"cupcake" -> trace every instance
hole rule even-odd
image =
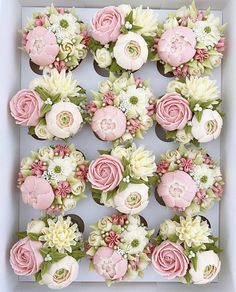
[[[222,101],[219,95],[219,90],[216,85],[216,81],[210,80],[209,77],[197,77],[192,76],[186,78],[184,82],[177,79],[172,81],[167,85],[166,94],[159,98],[156,104],[156,121],[165,131],[167,139],[173,139],[180,143],[186,144],[191,143],[198,147],[200,143],[206,143],[218,138],[220,135],[223,124],[223,118],[222,120],[223,113],[220,111],[219,106]]]
[[[191,147],[186,148],[182,144],[177,150],[170,150],[161,156],[160,162],[157,165],[157,170],[158,182],[156,190],[158,197],[162,199],[165,206],[170,208],[175,211],[185,212],[187,214],[195,214],[199,212],[204,212],[210,208],[214,203],[220,201],[223,193],[223,186],[224,184],[220,168],[217,163],[205,150]]]
[[[98,200],[99,203],[103,204],[107,207],[112,207],[118,210],[119,212],[132,215],[140,212],[146,208],[149,202],[149,197],[151,193],[153,185],[155,185],[156,180],[155,169],[156,171],[155,156],[150,151],[145,150],[143,146],[137,148],[134,144],[132,145],[122,146],[122,145],[115,147],[109,151],[100,151],[100,156],[91,162],[88,169],[88,179],[92,187],[91,191],[94,199]]]
[[[213,237],[209,224],[205,219],[200,216],[193,217],[189,216],[186,217],[177,215],[172,218],[165,220],[160,226],[159,233],[155,241],[156,245],[152,254],[152,264],[155,271],[160,275],[167,279],[179,279],[182,283],[205,284],[212,282],[217,276],[220,271],[221,263],[218,254],[221,251],[216,244],[218,238]]]
[[[91,38],[88,45],[94,57],[94,59],[100,68],[104,68],[112,72],[120,73],[125,70],[134,71],[139,70],[148,59],[150,50],[149,45],[149,39],[155,36],[157,28],[157,18],[152,10],[148,8],[143,10],[142,6],[132,9],[130,5],[120,5],[119,7],[111,6],[100,9],[96,12],[92,19],[91,26]]]
[[[72,74],[70,71],[67,75],[64,69],[60,73],[55,69],[48,74],[44,74],[42,77],[34,79],[30,84],[28,89],[21,90],[14,95],[10,101],[10,111],[17,124],[28,127],[28,133],[35,138],[42,140],[65,139],[72,137],[82,128],[85,116],[86,98],[86,91],[79,85],[77,81],[72,78]]]
[[[79,268],[79,260],[84,257],[84,245],[81,232],[78,225],[68,216],[64,219],[62,216],[56,217],[46,216],[41,218],[31,220],[27,225],[27,230],[18,233],[19,241],[14,244],[10,251],[10,263],[16,275],[23,276],[34,276],[35,282],[41,285],[46,285],[51,289],[58,289],[65,288],[77,279]]]
[[[89,257],[91,262],[90,266],[102,277],[103,277],[109,286],[115,282],[134,278],[138,276],[142,276],[150,261],[150,257],[152,249],[152,245],[150,243],[150,238],[154,231],[155,230],[149,230],[141,221],[140,216],[136,215],[127,215],[119,213],[110,216],[106,216],[100,219],[96,224],[92,225],[93,230],[90,234],[88,238],[87,252],[86,253]]]
[[[154,114],[156,100],[149,86],[147,81],[144,81],[139,78],[135,78],[134,75],[124,72],[119,78],[111,73],[109,79],[99,83],[99,92],[93,92],[94,100],[87,104],[87,116],[86,121],[91,124],[91,127],[97,137],[102,140],[107,141],[111,141],[116,144],[137,138],[141,138],[153,124],[153,120],[155,117],[155,112]]]
[[[194,2],[191,5],[182,7],[176,11],[170,13],[164,23],[160,24],[159,25],[156,36],[153,41],[152,48],[153,54],[151,58],[159,63],[158,68],[160,68],[164,75],[182,77],[191,76],[198,76],[202,74],[211,74],[212,70],[220,65],[223,57],[225,42],[224,31],[225,25],[221,25],[220,19],[213,14],[210,10],[210,8],[204,11],[197,9]]]
[[[56,68],[59,72],[64,69],[69,71],[77,67],[87,54],[87,44],[89,39],[85,24],[78,19],[75,8],[56,8],[52,5],[41,12],[36,12],[23,29],[22,32],[22,46],[24,50],[28,54],[31,61],[34,64],[41,70]]]
[[[88,161],[86,161],[84,155],[72,145],[67,146],[57,145],[46,147],[41,148],[36,152],[32,152],[32,155],[23,159],[21,163],[20,171],[18,175],[18,186],[21,192],[23,202],[29,205],[35,209],[49,213],[54,213],[65,212],[76,207],[77,203],[82,199],[86,197],[85,192],[85,185],[87,177]]]

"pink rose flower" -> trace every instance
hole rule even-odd
[[[184,211],[191,203],[194,198],[195,194],[196,194],[197,188],[196,182],[192,179],[190,175],[183,171],[175,171],[166,173],[161,177],[161,181],[157,188],[158,195],[164,200],[166,206],[179,211]]]
[[[17,124],[20,124],[26,126],[36,126],[39,120],[41,113],[41,109],[43,105],[43,102],[38,94],[38,93],[33,90],[28,90],[24,89],[20,91],[14,96],[13,97],[10,102],[10,108],[11,114],[15,119]]]
[[[23,184],[20,187],[22,194],[23,203],[31,205],[34,209],[39,210],[45,210],[50,207],[54,199],[54,193],[52,188],[50,184],[44,179],[39,177],[33,176],[27,176]]]
[[[181,277],[185,276],[186,273],[188,268],[189,260],[184,253],[184,250],[182,246],[178,244],[172,242],[168,240],[164,241],[160,245],[155,248],[152,254],[152,263],[154,267],[154,268],[160,275],[168,278],[169,279],[173,279],[177,277]]]
[[[59,52],[59,46],[58,46],[56,37],[53,32],[52,32],[48,30],[42,26],[38,26],[28,33],[27,38],[27,42],[25,46],[25,48],[31,59],[33,63],[34,63],[40,66],[46,66],[53,63],[55,60]]]
[[[107,247],[100,247],[96,252],[93,258],[93,261],[94,267],[97,273],[102,276],[107,280],[121,280],[122,278],[125,274],[126,273],[128,264],[126,259],[123,258],[121,254],[111,248]]]
[[[158,43],[158,52],[160,59],[172,66],[177,67],[191,60],[195,54],[196,50],[195,51],[196,41],[195,36],[192,30],[186,27],[178,26],[178,27],[171,29],[166,30],[162,35]]]
[[[189,106],[189,102],[179,94],[175,92],[171,92],[173,93],[168,93],[163,96],[160,100],[158,100],[156,107],[156,119],[159,124],[166,130],[170,131],[183,129],[187,123],[192,117],[192,113]]]
[[[102,155],[97,159],[92,161],[90,165],[89,166],[88,175],[88,179],[94,188],[107,192],[115,189],[119,184],[123,177],[123,173],[124,169],[122,164],[119,159],[116,158],[110,155],[104,155],[106,154]]]
[[[99,42],[104,45],[110,42],[115,42],[120,34],[120,30],[122,25],[124,25],[125,21],[124,15],[122,13],[119,9],[119,8],[113,6],[109,6],[102,9],[98,10],[92,20],[92,37]]]
[[[98,109],[95,113],[93,117],[91,125],[92,129],[96,134],[99,138],[105,141],[113,141],[119,138],[125,133],[126,129],[126,117],[124,113],[119,109],[117,107],[111,106],[107,106],[104,108]]]
[[[11,248],[10,253],[10,263],[16,275],[25,276],[33,275],[38,272],[43,261],[43,258],[39,250],[42,246],[42,243],[38,241],[33,241],[28,238],[29,237],[24,237],[26,238],[21,239]]]

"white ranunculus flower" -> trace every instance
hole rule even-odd
[[[63,201],[63,207],[64,211],[67,211],[75,208],[77,204],[77,201],[75,199],[71,198],[65,198]]]
[[[118,65],[124,69],[128,70],[135,71],[142,67],[143,64],[146,63],[148,56],[148,47],[146,42],[143,38],[143,37],[136,33],[132,32],[128,32],[127,34],[121,34],[118,38],[113,50],[114,56]]]
[[[31,220],[27,225],[27,233],[29,233],[40,234],[42,230],[46,225],[45,225],[44,221],[40,220]]]
[[[182,7],[176,10],[175,15],[176,13],[176,17],[186,17],[190,15],[190,11],[189,8],[188,8],[185,6]]]
[[[48,131],[58,138],[65,139],[70,137],[76,134],[80,128],[83,121],[83,119],[79,110],[77,106],[74,104],[70,102],[62,102],[64,101],[56,103],[52,106],[51,110],[47,113],[45,117]]]
[[[186,144],[190,142],[193,138],[193,135],[190,133],[187,134],[184,129],[180,130],[177,130],[176,135],[176,140],[180,143]]]
[[[164,30],[172,29],[178,26],[179,26],[177,19],[174,17],[172,18],[168,18],[164,23]]]
[[[102,238],[100,232],[101,231],[92,231],[89,236],[88,238],[88,242],[90,246],[99,246],[101,244]]]
[[[46,123],[43,122],[42,124],[41,122],[37,124],[35,128],[35,134],[39,139],[52,140],[54,136],[47,128]]]
[[[124,4],[120,5],[118,7],[125,17],[128,16],[132,9],[130,5]]]
[[[69,176],[74,174],[76,166],[76,162],[74,161],[69,157],[63,157],[65,158],[59,157],[54,157],[54,159],[49,162],[48,168],[48,172],[54,175],[54,179],[57,181],[65,181],[68,177]]]
[[[52,147],[48,147],[44,146],[46,147],[41,147],[38,151],[38,155],[40,160],[44,161],[48,161],[54,157],[54,151]]]
[[[99,229],[107,232],[111,230],[112,228],[112,224],[111,217],[107,216],[104,216],[103,218],[98,221],[97,225]]]
[[[178,223],[169,219],[165,220],[161,225],[160,223],[160,229],[159,233],[162,237],[164,240],[170,238],[170,237],[175,235],[176,233],[176,228],[178,224]]]
[[[200,123],[195,116],[193,117],[192,122],[192,134],[194,137],[196,139],[201,143],[209,142],[210,141],[217,138],[220,135],[222,126],[223,126],[223,120],[219,113],[215,110],[206,109],[205,111],[204,109]]]
[[[140,34],[148,36],[154,36],[156,32],[158,23],[157,22],[157,14],[156,16],[153,10],[148,8],[144,9],[141,6],[134,9],[133,10],[133,23],[134,25],[142,27],[138,32]]]
[[[75,160],[77,164],[81,164],[84,163],[85,159],[84,158],[83,153],[77,150],[75,150],[70,153],[70,157],[74,159]]]
[[[189,66],[188,71],[189,75],[198,77],[202,75],[204,73],[205,69],[203,65],[199,62],[197,64],[196,62],[193,66],[192,63],[189,63]]]
[[[127,160],[129,161],[130,156],[132,149],[133,148],[126,148],[122,145],[120,145],[116,146],[116,147],[112,149],[111,154],[114,157],[119,158],[117,159],[122,160],[122,156],[123,157]]]
[[[207,251],[199,252],[198,252],[196,256],[197,256],[197,270],[195,271],[192,264],[191,265],[189,272],[192,278],[193,285],[194,284],[206,284],[212,282],[216,277],[220,271],[221,266],[221,262],[218,256],[214,251],[210,250]]]
[[[49,266],[49,268],[45,274],[43,274],[40,284],[44,284],[48,286],[51,289],[59,289],[64,288],[71,284],[77,277],[79,268],[79,265],[77,261],[71,256],[67,256]]]
[[[216,51],[214,51],[210,53],[209,60],[213,68],[214,67],[218,67],[221,63],[223,56],[223,54]]]
[[[153,175],[156,170],[155,157],[150,151],[146,150],[145,150],[143,146],[141,146],[135,150],[131,155],[130,160],[130,166],[131,176],[138,178],[142,178],[143,180],[147,181],[149,177],[153,176]]]
[[[112,90],[113,85],[111,81],[107,79],[108,80],[106,80],[99,82],[98,87],[99,91],[104,94]]]
[[[125,142],[133,140],[132,134],[128,133],[126,133],[122,136],[122,140],[125,144]]]
[[[217,86],[216,85],[216,81],[212,80],[210,80],[208,76],[202,77],[197,77],[191,76],[190,78],[186,78],[186,84],[182,91],[183,95],[194,100],[196,100],[202,102],[209,100],[215,100],[219,98],[219,90]]]
[[[106,68],[111,65],[112,61],[111,53],[106,49],[104,48],[100,48],[102,49],[97,49],[95,54],[94,57],[95,60],[100,68]]]
[[[150,128],[151,128],[153,124],[153,120],[150,116],[146,115],[141,115],[140,120],[140,128],[141,130],[146,131]]]
[[[76,47],[76,57],[79,59],[84,59],[87,55],[87,50],[85,45],[83,44],[78,44]]]
[[[76,180],[78,181],[74,183],[71,186],[71,192],[76,196],[78,196],[85,191],[85,182],[80,180]]]
[[[166,161],[170,163],[170,162],[174,162],[180,159],[181,157],[181,156],[178,150],[169,150],[165,153],[165,157]]]
[[[125,190],[121,192],[117,192],[115,196],[114,197],[114,201],[115,207],[119,212],[132,215],[140,212],[146,208],[149,202],[148,197],[148,191],[149,189],[147,185],[143,184],[136,184],[130,183]]]

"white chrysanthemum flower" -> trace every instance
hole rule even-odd
[[[215,181],[214,174],[214,169],[210,168],[209,167],[208,165],[204,164],[200,165],[197,165],[195,166],[193,171],[194,175],[194,179],[200,188],[207,189],[212,187]]]
[[[118,96],[117,98],[120,100],[120,106],[121,110],[125,112],[128,116],[134,118],[144,114],[147,112],[147,108],[150,99],[153,95],[149,88],[143,89],[145,88],[136,88],[136,85],[132,85],[127,88],[127,91],[122,90]]]
[[[148,36],[154,36],[157,29],[157,24],[158,26],[157,19],[157,15],[155,15],[154,11],[148,8],[147,9],[143,9],[142,6],[133,9],[133,23],[134,25],[142,27],[141,29],[137,31],[140,35],[141,34]]]
[[[121,239],[124,239],[125,243],[124,242],[125,250],[128,254],[134,255],[137,254],[142,253],[147,244],[148,244],[149,240],[147,237],[148,232],[146,231],[145,227],[133,225],[129,225],[129,229],[124,231],[121,235]]]
[[[212,80],[210,80],[208,76],[202,77],[190,76],[192,77],[186,78],[185,87],[182,88],[182,94],[187,97],[192,99],[195,100],[202,102],[209,100],[214,100],[218,99],[219,93],[219,91],[216,85],[216,81]]]
[[[77,80],[73,79],[72,73],[70,71],[67,75],[64,69],[60,73],[55,69],[54,69],[50,71],[50,75],[45,74],[41,77],[35,79],[31,81],[30,85],[30,89],[34,89],[38,86],[48,91],[51,95],[55,95],[60,94],[60,96],[61,100],[65,99],[65,100],[70,96],[78,96],[78,94],[81,88],[78,85],[78,84]]]
[[[155,157],[150,151],[146,150],[145,150],[143,146],[141,146],[135,150],[131,155],[130,160],[130,166],[131,176],[140,179],[140,178],[146,181],[148,180],[148,177],[152,177],[153,176],[156,169],[155,158]]]
[[[44,227],[42,230],[43,235],[39,237],[39,241],[45,242],[43,247],[51,247],[49,248],[55,247],[61,254],[65,251],[70,252],[72,252],[72,246],[76,245],[76,243],[81,237],[81,233],[79,232],[77,224],[72,224],[70,216],[66,218],[68,219],[63,219],[63,217],[59,216],[56,220],[48,219],[48,227]]]
[[[55,33],[56,36],[58,40],[69,41],[79,33],[80,33],[80,26],[78,22],[77,23],[77,18],[71,14],[67,13],[63,13],[65,14],[52,14],[49,19],[49,21],[51,25],[48,29]]]
[[[203,244],[212,242],[210,238],[209,237],[211,234],[211,230],[206,220],[202,221],[201,217],[199,216],[194,217],[188,216],[185,218],[181,216],[180,217],[180,226],[176,226],[176,235],[178,236],[180,243],[185,243],[183,244],[187,247],[191,247],[193,246],[197,247]]]
[[[197,21],[194,27],[193,26],[193,30],[197,39],[197,41],[205,45],[206,46],[213,46],[217,44],[220,39],[220,32],[218,28],[219,24],[219,19],[212,14],[211,14],[207,17],[209,18],[205,21]]]
[[[49,162],[48,169],[48,173],[52,174],[56,181],[64,181],[69,177],[67,176],[73,175],[76,169],[77,164],[76,163],[71,157],[63,157],[65,158],[59,157],[54,157],[54,159]]]

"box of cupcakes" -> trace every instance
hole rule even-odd
[[[2,105],[3,111],[2,144],[2,190],[4,195],[1,221],[3,225],[3,291],[47,291],[55,289],[94,291],[107,289],[113,291],[135,289],[139,292],[144,289],[168,291],[172,288],[176,291],[236,291],[235,265],[233,260],[235,235],[231,227],[235,210],[234,197],[235,131],[234,100],[234,32],[232,11],[235,7],[234,1],[159,1],[135,2],[109,1],[78,3],[74,1],[11,1],[2,4],[3,34],[4,39],[2,49],[3,61]]]

